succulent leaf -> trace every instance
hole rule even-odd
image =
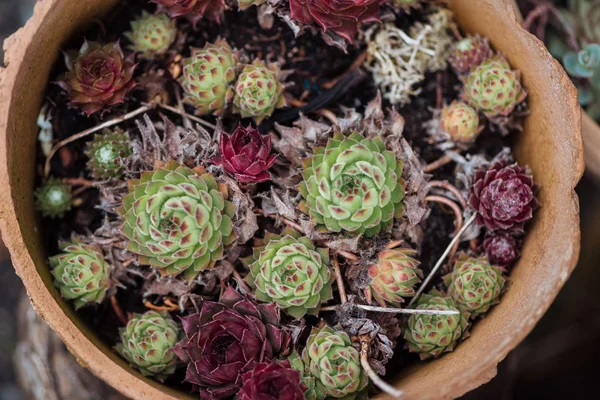
[[[87,165],[95,179],[116,178],[121,178],[123,174],[122,160],[131,155],[131,141],[128,132],[124,132],[118,128],[113,131],[105,129],[102,134],[95,135],[93,140],[89,143],[85,153],[89,159]]]
[[[109,268],[100,249],[94,245],[84,243],[76,237],[72,237],[71,242],[60,243],[61,253],[49,259],[55,284],[64,299],[72,301],[76,309],[92,303],[101,303],[105,296],[110,284],[109,277]]]
[[[479,123],[479,118],[476,110],[464,102],[454,101],[448,106],[444,106],[440,122],[442,131],[448,135],[454,141],[460,143],[469,144],[475,142],[481,131],[482,130]]]
[[[59,179],[51,178],[45,182],[36,190],[34,195],[36,199],[35,207],[44,217],[57,218],[61,218],[65,212],[71,209],[72,194],[70,185]]]
[[[243,384],[235,399],[238,400],[271,400],[275,398],[286,400],[305,400],[304,394],[306,387],[301,381],[301,376],[300,372],[292,368],[289,361],[285,360],[278,362],[272,361],[258,364],[250,371],[242,375]]]
[[[131,23],[131,31],[124,34],[132,43],[130,49],[141,54],[142,57],[151,59],[158,55],[166,53],[177,37],[177,28],[175,20],[171,20],[165,13],[151,14],[144,10],[142,15]]]
[[[298,188],[304,198],[300,205],[300,210],[310,215],[311,219],[317,223],[318,229],[328,232],[343,232],[355,235],[361,234],[370,237],[391,228],[394,218],[402,216],[404,191],[402,176],[403,162],[397,159],[391,151],[386,150],[385,145],[380,137],[366,138],[355,132],[347,136],[337,134],[329,140],[325,148],[315,148],[312,157],[304,160],[304,179]]]
[[[180,328],[167,312],[149,311],[141,315],[135,313],[124,328],[119,329],[120,341],[115,348],[119,354],[144,375],[153,377],[162,382],[175,372],[180,363],[173,350],[181,335]]]
[[[485,60],[492,56],[493,53],[491,49],[487,38],[477,35],[471,36],[471,35],[462,39],[454,44],[448,56],[448,60],[457,73],[462,74],[466,74],[473,68],[481,64]]]
[[[149,265],[159,270],[162,275],[178,275],[182,273],[186,279],[192,280],[202,271],[213,266],[223,255],[224,247],[235,241],[235,234],[232,229],[232,219],[235,209],[234,205],[227,199],[227,194],[222,192],[213,175],[207,173],[201,168],[191,169],[181,165],[174,161],[170,161],[155,171],[142,174],[141,180],[129,180],[129,193],[123,200],[123,205],[118,211],[124,222],[122,232],[129,240],[128,250],[140,256],[140,263]]]
[[[421,282],[423,276],[422,271],[418,268],[419,262],[415,259],[411,257],[415,252],[409,249],[392,249],[390,250],[385,250],[379,253],[377,262],[369,267],[368,272],[370,280],[369,286],[375,299],[384,307],[388,305],[399,306],[404,302],[404,298],[415,296],[414,286]]]

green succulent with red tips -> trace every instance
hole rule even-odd
[[[322,304],[332,298],[332,284],[334,277],[329,268],[329,253],[327,249],[316,248],[309,238],[300,236],[296,231],[287,228],[282,235],[275,235],[267,232],[263,240],[256,240],[252,256],[241,260],[251,270],[246,280],[253,287],[256,298],[262,301],[275,303],[293,317],[300,318],[306,314],[317,314]]]
[[[416,251],[409,249],[387,249],[379,253],[377,261],[368,268],[368,275],[370,279],[368,287],[369,292],[384,308],[387,304],[399,307],[404,302],[404,298],[413,297],[415,293],[414,287],[421,282],[423,275],[422,271],[418,268],[419,262],[411,256],[416,255]]]
[[[131,22],[131,31],[124,34],[132,43],[130,49],[136,52],[139,52],[142,57],[149,59],[166,53],[177,37],[177,28],[176,21],[170,19],[168,15],[163,13],[153,14],[143,11],[140,17]]]
[[[306,400],[317,400],[317,395],[315,389],[315,377],[311,375],[311,374],[304,362],[298,353],[295,351],[286,359],[289,361],[291,368],[292,368],[300,372],[301,383],[306,387],[306,392],[305,390],[304,396]]]
[[[500,297],[503,291],[506,281],[502,274],[502,270],[498,267],[490,265],[486,257],[475,258],[463,253],[459,257],[455,265],[453,272],[444,277],[444,281],[448,289],[448,294],[462,310],[468,313],[472,319],[487,312],[491,306],[500,302]]]
[[[55,286],[59,289],[62,297],[73,302],[76,309],[89,304],[102,302],[110,285],[109,274],[109,266],[105,261],[101,250],[95,245],[87,244],[73,236],[70,242],[60,242],[61,253],[49,259]]]
[[[318,400],[334,398],[342,398],[346,400],[353,400],[364,395],[369,381],[361,366],[359,353],[353,346],[349,335],[345,332],[336,330],[328,326],[313,329],[301,356],[307,373],[314,377],[314,392]]]
[[[346,137],[338,132],[328,142],[325,148],[319,147],[315,148],[312,157],[303,160],[303,179],[298,188],[304,199],[300,205],[300,210],[309,215],[317,224],[317,229],[324,232],[343,232],[351,234],[363,234],[367,237],[371,237],[381,232],[391,229],[394,219],[402,216],[403,212],[404,183],[402,177],[403,162],[396,159],[395,154],[387,149],[381,137],[365,138],[356,131]]]
[[[105,129],[102,134],[95,135],[93,140],[89,143],[85,153],[89,159],[87,165],[90,169],[93,177],[97,179],[116,178],[122,177],[123,173],[123,168],[122,164],[123,160],[131,155],[131,141],[128,132],[124,132],[118,128],[113,131]]]
[[[195,107],[197,115],[205,115],[209,114],[222,115],[226,108],[233,98],[234,94],[233,84],[237,76],[237,67],[239,60],[239,53],[235,50],[223,39],[218,39],[214,44],[208,43],[201,49],[193,49],[191,56],[183,61],[183,74],[179,81],[186,94],[183,101]]]
[[[227,200],[229,191],[225,185],[219,185],[213,175],[206,172],[201,166],[192,170],[174,161],[170,161],[153,171],[143,173],[140,180],[129,180],[129,193],[123,200],[123,205],[117,210],[124,221],[122,232],[129,239],[128,250],[139,255],[140,263],[158,269],[163,276],[173,276],[181,274],[188,280],[194,279],[201,271],[213,267],[216,261],[223,257],[224,247],[232,243],[236,237],[232,227],[232,220],[235,210],[234,204]]]
[[[181,335],[179,327],[166,311],[148,311],[143,314],[134,314],[125,327],[119,329],[120,341],[115,348],[120,355],[139,370],[145,376],[150,376],[162,382],[176,371],[177,367],[180,363],[173,350]]]
[[[429,314],[414,314],[409,317],[406,325],[403,329],[406,346],[411,353],[418,353],[421,359],[435,358],[439,356],[443,353],[453,351],[459,340],[466,338],[468,335],[468,323],[467,314],[460,311],[456,303],[449,297],[445,297],[434,289],[428,294],[421,295],[417,303],[416,309],[421,310],[452,311],[458,311],[459,314],[451,315]]]

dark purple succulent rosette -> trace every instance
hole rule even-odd
[[[280,327],[280,318],[278,308],[273,304],[257,304],[236,292],[232,287],[228,287],[219,302],[204,301],[198,313],[181,318],[185,337],[174,349],[175,353],[187,366],[185,381],[191,383],[198,390],[202,399],[221,399],[234,395],[243,384],[242,374],[253,369],[255,364],[289,354],[291,339],[289,333]]]
[[[272,144],[271,143],[271,135],[263,135],[256,129],[251,126],[245,128],[240,125],[231,136],[225,133],[221,134],[220,148],[221,152],[221,157],[214,158],[212,162],[223,167],[229,173],[235,176],[240,182],[247,183],[259,183],[271,179],[271,175],[268,171],[276,161],[277,155],[271,155]]]
[[[533,211],[539,207],[535,194],[537,188],[528,169],[520,166],[516,163],[509,165],[506,160],[501,160],[492,165],[489,169],[477,171],[474,176],[469,201],[470,206],[477,212],[477,224],[486,226],[490,231],[501,230],[507,230],[519,232],[523,232],[524,224],[533,217]]]
[[[300,371],[291,368],[289,361],[285,360],[286,361],[276,362],[259,363],[251,370],[242,375],[243,384],[235,399],[239,400],[304,400],[304,394],[307,388],[301,381]]]
[[[483,249],[487,257],[491,264],[506,267],[514,263],[520,257],[522,241],[509,233],[504,231],[496,231],[494,232],[488,232],[485,237],[483,243]]]

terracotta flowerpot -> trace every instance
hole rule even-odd
[[[515,153],[520,162],[529,164],[541,186],[540,198],[543,206],[537,213],[524,247],[522,258],[512,274],[510,287],[500,303],[487,317],[476,324],[470,337],[453,352],[433,362],[421,363],[396,375],[392,369],[386,378],[406,391],[408,399],[450,398],[459,396],[491,379],[495,374],[497,365],[531,330],[549,306],[569,276],[577,261],[580,243],[578,198],[573,190],[583,172],[583,154],[581,136],[581,113],[573,86],[559,64],[548,53],[542,43],[518,26],[510,0],[455,0],[450,3],[459,23],[465,30],[489,37],[496,48],[507,55],[512,65],[522,71],[524,84],[528,91],[531,113],[518,139]],[[135,399],[156,399],[197,398],[166,387],[135,372],[79,320],[71,306],[64,302],[53,286],[44,251],[33,202],[35,169],[34,156],[37,132],[36,121],[52,66],[64,42],[81,28],[116,4],[116,0],[45,0],[38,3],[32,20],[5,43],[7,67],[0,76],[0,168],[1,228],[18,274],[22,278],[35,309],[61,337],[74,354],[97,375],[126,395]]]

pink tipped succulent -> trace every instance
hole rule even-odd
[[[523,231],[523,225],[533,217],[533,211],[539,206],[535,194],[536,186],[530,173],[526,167],[522,167],[517,164],[508,165],[507,161],[499,161],[490,167],[487,171],[483,170],[477,171],[473,179],[469,201],[470,205],[478,213],[477,221],[480,225],[484,225],[490,230],[504,230]]]
[[[353,42],[355,36],[361,23],[371,22],[375,22],[379,21],[379,5],[381,3],[377,0],[290,0],[291,19],[306,24],[317,24],[325,31],[330,30],[334,32],[345,39],[349,42]]]
[[[220,145],[221,153],[221,157],[217,157],[212,160],[215,164],[220,165],[229,173],[235,175],[240,182],[247,183],[257,183],[269,180],[271,176],[268,170],[276,160],[277,156],[271,154],[271,135],[263,135],[256,129],[251,126],[245,128],[240,125],[231,136],[222,132]]]
[[[483,61],[492,56],[493,53],[491,49],[487,38],[482,37],[478,35],[469,36],[459,41],[453,46],[449,55],[448,60],[457,73],[462,74],[466,74],[474,67],[480,65]]]
[[[483,242],[483,248],[487,257],[492,264],[505,267],[510,265],[516,261],[519,258],[521,249],[521,241],[516,238],[508,232],[498,231],[500,232],[491,232],[487,234]]]
[[[65,62],[68,70],[56,84],[68,92],[71,105],[81,107],[88,116],[94,113],[124,101],[126,94],[138,84],[133,79],[133,73],[136,67],[131,56],[126,58],[118,42],[109,43],[104,45],[97,42],[85,41],[79,52],[71,51],[65,53]]]
[[[226,7],[224,0],[150,0],[150,1],[159,5],[159,10],[167,13],[172,18],[183,16],[188,16],[192,21],[195,26],[199,20],[205,17],[210,20],[220,23],[222,15]]]

